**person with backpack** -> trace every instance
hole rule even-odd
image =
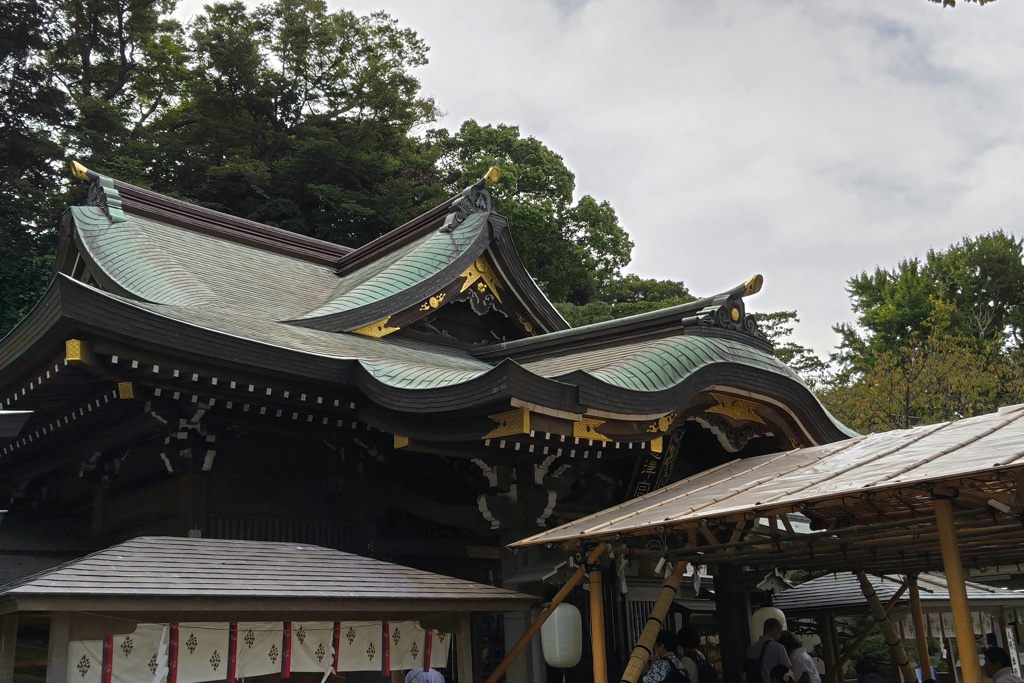
[[[783,629],[781,622],[774,618],[769,618],[764,621],[762,637],[748,648],[743,668],[747,678],[747,683],[771,683],[770,674],[773,667],[783,665],[790,670],[792,665],[785,647],[776,641],[781,637]]]
[[[674,639],[671,633],[666,630],[661,630],[656,638],[654,652],[655,658],[650,668],[642,679],[643,683],[692,683],[675,652]]]
[[[677,634],[678,651],[679,657],[691,683],[719,683],[719,677],[716,669],[699,650],[700,642],[700,634],[696,628],[688,624],[681,627]]]
[[[786,648],[792,664],[792,672],[796,683],[821,683],[821,676],[814,661],[803,646],[802,641],[794,634],[788,631],[783,631],[778,642]]]

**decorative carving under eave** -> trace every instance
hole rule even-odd
[[[752,424],[737,426],[721,415],[708,415],[692,418],[697,422],[709,430],[717,437],[720,444],[727,452],[734,453],[741,451],[752,439],[764,435],[763,431],[755,428]]]
[[[495,438],[520,434],[530,434],[530,414],[528,409],[524,407],[520,407],[509,411],[487,416],[499,425],[483,436],[484,439]]]
[[[705,412],[725,415],[737,421],[751,421],[763,424],[767,424],[755,411],[761,404],[756,402],[710,391],[711,395],[719,404],[707,408]]]
[[[667,432],[669,428],[675,420],[677,416],[675,412],[670,412],[657,420],[649,424],[646,429],[647,433],[662,433]]]
[[[574,438],[587,439],[595,441],[610,442],[610,438],[600,433],[598,430],[606,421],[584,417],[582,419],[573,423],[573,434]]]
[[[482,256],[475,260],[472,266],[471,266],[459,276],[465,278],[460,290],[460,293],[467,291],[472,285],[477,284],[477,292],[483,294],[487,288],[501,304],[501,298],[498,290],[503,287],[490,265],[486,257]],[[484,285],[482,290],[479,285]]]
[[[374,338],[381,338],[399,330],[401,327],[388,327],[387,324],[392,316],[389,316],[378,321],[351,331],[353,333]]]

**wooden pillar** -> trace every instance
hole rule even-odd
[[[928,634],[921,601],[917,574],[910,574],[908,578],[910,593],[911,613],[914,626],[918,658],[920,664],[922,681],[929,678],[933,678],[928,645]]]
[[[471,634],[471,620],[468,614],[459,620],[457,636],[457,664],[456,662],[459,683],[471,683],[473,680],[473,648]]]
[[[574,587],[580,583],[586,571],[586,566],[593,565],[600,557],[606,549],[606,543],[600,543],[589,554],[584,564],[578,568],[573,575],[521,637],[518,642],[514,644],[505,657],[486,680],[485,683],[496,683],[508,669],[516,658],[530,642],[557,606],[562,603]]]
[[[951,501],[946,498],[934,498],[934,505],[943,560],[943,564],[957,639],[957,649],[961,663],[964,683],[981,683],[981,674],[976,643],[973,631],[973,624],[968,605],[962,564],[954,521]]]
[[[15,663],[15,650],[17,638],[17,615],[9,614],[0,618],[0,683],[12,683]]]
[[[916,675],[902,646],[902,642],[888,616],[888,612],[879,599],[865,572],[861,569],[857,574],[863,592],[885,641],[888,648],[891,661],[901,672],[906,683],[913,683],[916,679]]]
[[[718,565],[714,576],[715,588],[715,615],[719,631],[719,642],[724,681],[740,681],[742,672],[742,665],[746,655],[746,651],[750,645],[750,618],[751,614],[750,595],[745,586],[749,585],[743,578],[743,572],[740,568],[727,565]]]
[[[66,612],[52,612],[50,618],[46,678],[46,683],[66,683],[68,666],[68,650],[70,639],[70,614]]]
[[[607,683],[607,661],[602,576],[601,569],[596,566],[590,571],[589,582],[591,634],[591,645],[593,661],[593,677],[594,683]]]
[[[620,683],[637,683],[644,670],[650,656],[653,652],[656,638],[662,628],[670,607],[678,591],[682,578],[687,566],[685,561],[675,562],[671,575],[666,579],[658,599],[654,605],[645,627],[638,641],[631,654]]]
[[[821,611],[818,616],[819,630],[821,634],[823,659],[825,660],[826,671],[831,670],[835,665],[839,658],[839,654],[835,637],[835,621],[830,611]]]

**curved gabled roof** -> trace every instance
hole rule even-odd
[[[79,256],[92,279],[107,291],[150,303],[199,308],[220,308],[262,318],[333,331],[353,331],[402,313],[403,326],[427,314],[416,309],[425,301],[456,286],[480,258],[484,267],[500,262],[509,281],[497,284],[509,289],[516,301],[512,309],[523,314],[538,331],[555,331],[568,326],[519,263],[515,249],[504,235],[508,223],[490,210],[490,199],[481,182],[373,242],[353,250],[198,207],[78,168],[79,174],[92,180],[89,205],[70,209],[57,269],[74,275]]]

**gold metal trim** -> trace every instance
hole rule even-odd
[[[573,436],[576,438],[583,438],[596,441],[608,442],[612,440],[596,430],[604,424],[606,420],[600,420],[584,417],[573,424]]]
[[[481,437],[485,439],[501,437],[519,434],[529,434],[530,430],[530,411],[526,408],[521,407],[505,412],[487,416],[499,424],[493,430]]]
[[[674,412],[670,412],[657,420],[649,424],[646,430],[649,433],[666,433],[678,415]]]
[[[664,440],[662,436],[657,437],[657,438],[650,441],[650,449],[652,453],[659,454],[663,452],[663,446]]]
[[[404,448],[408,446],[410,442],[410,437],[394,434],[394,448],[399,449]]]
[[[446,296],[444,291],[430,297],[430,298],[420,305],[419,310],[426,311],[439,308],[442,304]]]
[[[746,296],[758,293],[761,289],[763,285],[763,276],[760,274],[756,274],[745,282],[743,296]]]
[[[763,424],[767,423],[754,411],[762,405],[756,402],[743,399],[714,392],[710,392],[712,397],[719,403],[717,405],[707,408],[705,412],[722,414],[738,421],[751,421]]]
[[[360,328],[351,330],[352,333],[374,338],[381,338],[399,330],[401,327],[388,327],[387,324],[391,316],[385,318]]]
[[[84,165],[76,161],[71,161],[69,166],[74,177],[86,181],[90,180],[89,171]]]
[[[491,187],[501,179],[501,169],[497,164],[493,164],[488,170],[484,177],[485,183],[485,187]]]
[[[118,395],[121,400],[130,400],[135,398],[134,388],[133,383],[129,381],[130,382],[118,382]]]
[[[92,364],[93,358],[91,352],[87,343],[81,340],[75,339],[67,339],[65,345],[65,359],[67,363],[88,365]]]
[[[459,276],[466,278],[461,287],[460,293],[465,291],[480,279],[490,289],[499,303],[502,303],[498,289],[504,287],[498,279],[487,260],[483,255],[475,260],[474,264],[468,268]]]

